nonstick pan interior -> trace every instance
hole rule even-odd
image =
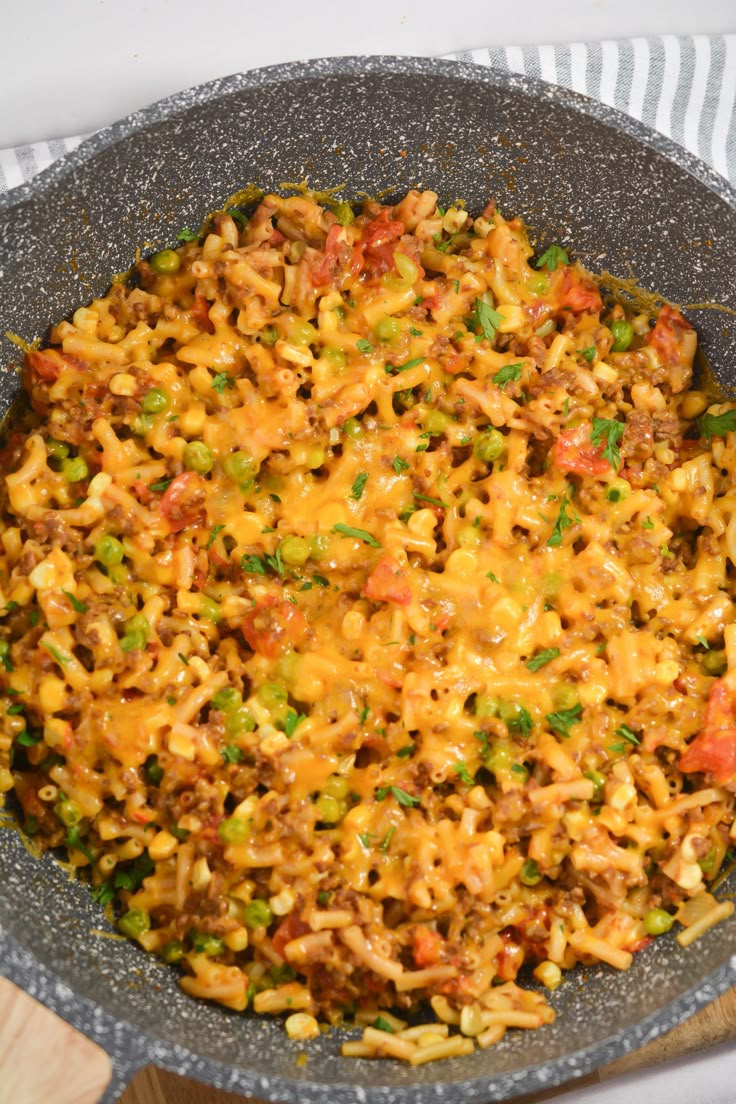
[[[560,241],[593,270],[635,277],[676,303],[736,305],[736,195],[723,180],[674,145],[599,104],[541,83],[454,63],[376,58],[301,63],[234,77],[171,98],[101,133],[29,185],[0,199],[0,328],[30,340],[44,333],[48,324],[105,289],[112,274],[129,268],[137,245],[169,245],[183,226],[198,227],[206,214],[248,183],[269,191],[306,177],[315,189],[346,182],[345,197],[381,193],[397,197],[410,186],[431,187],[448,203],[460,196],[476,211],[493,195],[505,213],[518,214],[530,225],[539,244]],[[277,1100],[383,1104],[504,1100],[585,1072],[651,1039],[736,981],[736,915],[683,951],[670,936],[655,941],[624,975],[605,967],[573,973],[551,999],[559,1015],[554,1024],[532,1033],[510,1032],[497,1047],[464,1058],[418,1068],[341,1059],[335,1034],[309,1044],[307,1065],[296,1066],[304,1046],[287,1040],[281,1024],[194,1002],[179,991],[173,973],[132,945],[94,934],[107,925],[84,887],[71,881],[49,856],[40,863],[26,852],[17,833],[3,830],[0,834],[0,969],[100,1042],[112,1054],[118,1073],[106,1099],[112,1100],[132,1070],[151,1061],[233,1090]],[[721,384],[736,385],[732,315],[715,309],[689,309],[703,351]],[[0,376],[0,411],[17,395],[18,377],[13,372]],[[18,348],[4,338],[3,364],[18,363]]]

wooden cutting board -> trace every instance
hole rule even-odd
[[[0,978],[0,1104],[95,1104],[110,1079],[110,1063],[105,1053],[6,980]],[[736,1041],[736,991],[735,987],[686,1022],[647,1046],[575,1082],[575,1088],[591,1086],[641,1067],[653,1065],[731,1040]],[[258,1101],[235,1096],[151,1067],[140,1072],[119,1100],[118,1104],[262,1104]],[[543,1101],[553,1102],[556,1091],[523,1098],[523,1104],[539,1104]]]

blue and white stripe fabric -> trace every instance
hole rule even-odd
[[[736,34],[683,36],[668,35],[554,45],[479,48],[445,56],[454,59],[539,78],[593,97],[630,115],[677,141],[736,186]],[[0,150],[0,193],[30,179],[60,156],[80,144],[82,135]]]

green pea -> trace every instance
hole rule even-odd
[[[616,320],[610,323],[609,328],[613,336],[614,340],[610,351],[617,353],[625,351],[629,348],[634,335],[633,328],[630,323],[624,320]]]
[[[232,687],[225,687],[217,692],[211,700],[212,706],[216,709],[223,712],[228,713],[232,712],[242,704],[242,696],[239,691]]]
[[[62,460],[69,456],[69,446],[65,443],[49,437],[46,441],[46,446],[47,454],[55,459]]]
[[[594,786],[594,791],[592,800],[596,803],[601,803],[604,797],[605,777],[599,772],[594,770],[584,771],[584,777],[592,782]]]
[[[475,440],[473,448],[474,455],[483,462],[490,463],[499,459],[505,451],[505,439],[498,429],[490,428],[478,434]]]
[[[475,713],[478,717],[485,717],[498,716],[499,710],[499,705],[498,700],[487,695],[480,694],[476,696],[474,709]]]
[[[343,424],[343,431],[349,438],[357,438],[362,434],[363,430],[360,421],[354,417],[349,417]]]
[[[300,659],[299,655],[293,651],[286,651],[279,656],[276,665],[276,669],[278,676],[288,682],[293,681]]]
[[[262,704],[268,709],[272,710],[283,706],[288,700],[288,692],[285,686],[278,683],[264,683],[258,688],[257,695]]]
[[[134,435],[139,437],[143,437],[153,428],[153,415],[140,414],[135,416],[131,424],[131,430]]]
[[[124,630],[124,634],[121,638],[120,643],[121,649],[125,652],[145,649],[147,643],[150,630],[150,626],[144,615],[140,614],[136,614],[125,623]]]
[[[331,775],[325,784],[322,792],[339,800],[345,799],[349,792],[350,786],[346,778],[339,775]]]
[[[317,337],[317,332],[314,326],[304,319],[297,318],[290,324],[288,332],[289,341],[293,344],[300,345],[309,345],[316,341]]]
[[[512,764],[514,752],[513,743],[509,740],[496,740],[490,747],[488,753],[484,758],[484,765],[495,775],[510,771]]]
[[[243,918],[246,925],[251,928],[268,927],[271,923],[273,918],[271,910],[267,902],[261,899],[254,899],[247,904],[243,913]]]
[[[326,360],[331,367],[336,370],[342,370],[347,365],[347,355],[343,350],[332,347],[327,347],[322,352],[320,359]]]
[[[343,812],[341,804],[336,798],[322,792],[315,803],[319,821],[329,824],[335,824],[342,818]]]
[[[674,917],[663,909],[659,908],[654,908],[649,911],[644,918],[644,927],[647,934],[654,936],[666,933],[672,928],[674,921]]]
[[[301,566],[309,559],[311,552],[311,544],[308,539],[294,535],[289,535],[282,540],[280,547],[281,556],[284,563],[295,566]]]
[[[221,839],[227,844],[239,844],[244,843],[249,839],[251,832],[250,827],[247,822],[237,817],[233,816],[222,821],[218,827],[218,833]]]
[[[119,540],[110,534],[105,534],[96,541],[94,548],[94,554],[96,559],[105,566],[109,567],[120,564],[124,557],[124,551],[123,546]]]
[[[215,624],[221,622],[222,615],[220,605],[213,599],[205,595],[200,595],[200,606],[199,613],[201,617]]]
[[[269,327],[260,332],[260,342],[268,347],[273,347],[277,341],[279,337],[278,331],[274,327]]]
[[[241,705],[234,709],[230,713],[226,722],[226,730],[229,735],[236,736],[245,733],[254,731],[255,727],[255,721],[248,709]]]
[[[73,801],[65,799],[58,802],[54,807],[55,816],[68,828],[72,828],[79,824],[82,819],[82,815],[81,811]]]
[[[193,948],[197,953],[201,953],[211,957],[215,957],[224,953],[225,945],[221,938],[208,933],[196,932],[192,932],[191,936]]]
[[[424,430],[428,432],[433,436],[443,435],[451,421],[449,415],[442,411],[434,409],[427,414],[422,423]]]
[[[727,669],[727,662],[725,650],[711,650],[702,655],[700,662],[704,673],[715,676],[723,675]]]
[[[401,325],[399,321],[389,316],[385,316],[381,319],[379,319],[374,328],[374,332],[377,339],[382,342],[389,343],[395,340],[401,334]]]
[[[523,713],[523,707],[515,702],[502,700],[498,704],[498,715],[511,731],[519,728],[521,724]]]
[[[147,758],[144,768],[147,780],[154,785],[159,785],[164,777],[164,770],[159,764],[157,756],[153,755]]]
[[[397,250],[394,254],[394,261],[395,265],[403,284],[413,285],[419,279],[420,273],[418,267],[412,259],[402,252]]]
[[[342,226],[346,226],[350,224],[354,221],[355,217],[354,213],[350,204],[346,202],[339,202],[334,208],[334,213],[338,223]]]
[[[527,859],[522,868],[520,875],[521,883],[527,886],[533,886],[539,883],[542,879],[542,875],[535,860],[531,859]]]
[[[174,274],[180,269],[181,263],[181,259],[179,255],[176,251],[169,249],[164,249],[154,254],[149,258],[149,262],[154,271],[159,275],[165,276]]]
[[[139,909],[131,909],[122,916],[118,922],[118,928],[125,935],[131,938],[136,938],[149,930],[151,926],[149,914],[145,910]]]
[[[570,683],[556,683],[552,689],[552,697],[556,710],[563,711],[569,710],[575,707],[578,703],[578,695],[576,690]]]
[[[172,940],[165,943],[161,952],[161,956],[167,964],[175,964],[181,961],[184,956],[184,946],[182,942],[178,940]]]
[[[329,546],[329,539],[327,535],[321,534],[316,534],[311,538],[310,543],[311,557],[318,561],[324,557],[328,550]]]
[[[165,411],[169,405],[169,395],[163,390],[155,388],[145,393],[141,400],[141,407],[144,413],[151,414],[155,414]]]
[[[62,461],[61,471],[66,480],[70,483],[77,483],[88,478],[89,474],[89,469],[85,460],[82,457],[78,456],[73,458],[67,458]]]
[[[226,456],[222,464],[223,470],[229,479],[238,484],[242,484],[256,474],[259,466],[253,457],[246,450],[238,450]]]

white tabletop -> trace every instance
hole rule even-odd
[[[505,4],[476,0],[448,4],[442,0],[374,0],[365,6],[324,0],[319,4],[283,0],[276,6],[231,0],[14,0],[4,5],[0,43],[0,147],[86,132],[112,122],[133,110],[173,92],[230,73],[295,59],[354,54],[436,55],[480,46],[546,43],[667,33],[684,34],[736,32],[735,0],[569,0],[519,0]],[[557,1099],[566,1104],[625,1104],[645,1098],[650,1104],[733,1104],[736,1047],[730,1046],[696,1060],[607,1083],[598,1090],[570,1091]]]
[[[91,131],[163,96],[216,77],[288,60],[347,54],[435,55],[479,46],[542,43],[666,33],[719,33],[736,30],[735,0],[604,0],[517,0],[511,3],[474,0],[448,4],[442,0],[374,0],[364,5],[324,0],[317,5],[295,0],[263,5],[240,0],[9,0],[2,7],[2,33],[0,37],[0,147]]]

